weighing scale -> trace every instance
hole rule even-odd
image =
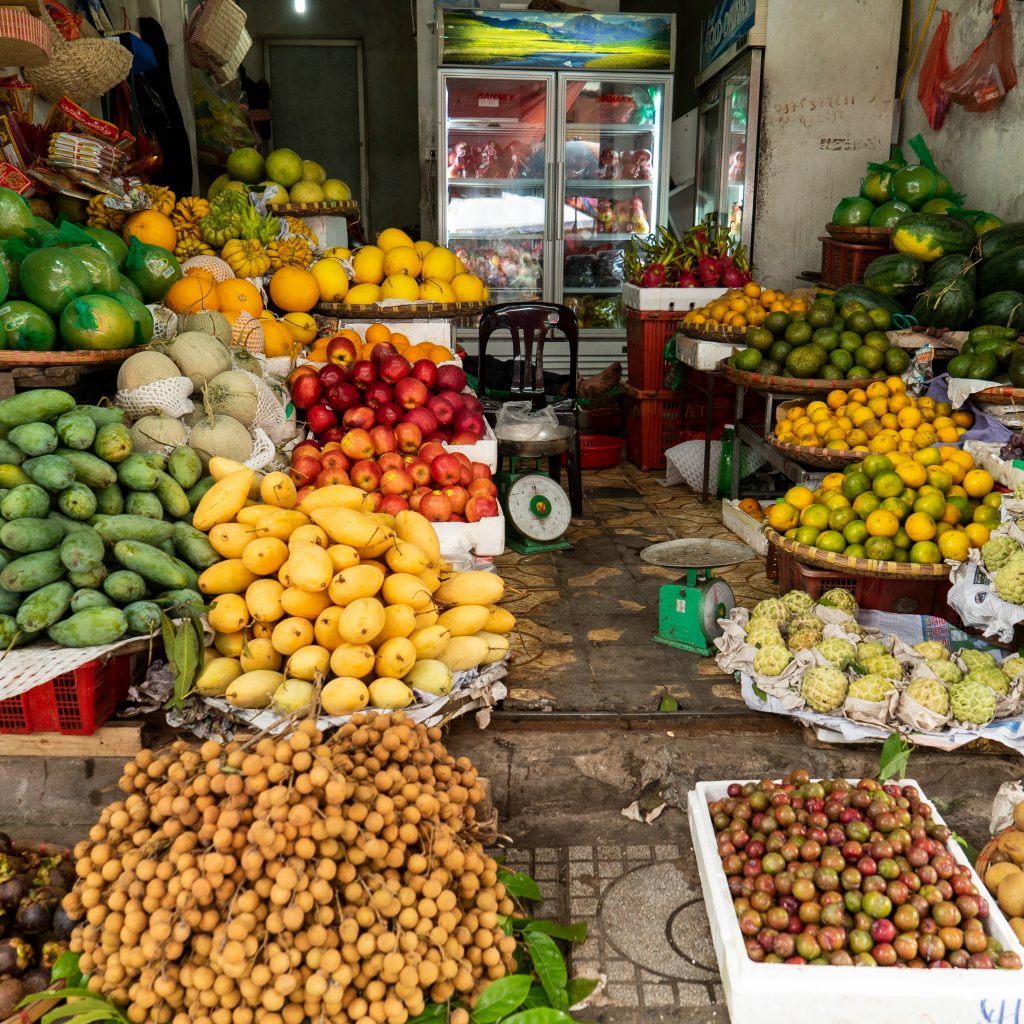
[[[663,585],[660,590],[659,609],[659,632],[652,638],[655,642],[706,656],[713,653],[710,642],[723,633],[717,620],[725,617],[735,604],[733,592],[725,581],[711,574],[711,569],[740,563],[755,557],[755,552],[745,544],[731,541],[691,538],[673,540],[652,545],[642,550],[641,557],[647,563],[664,567],[685,569],[685,578],[676,583]]]
[[[563,538],[571,522],[571,505],[568,497],[560,485],[543,471],[542,462],[566,451],[574,433],[572,427],[560,426],[547,439],[519,440],[498,436],[499,458],[508,458],[508,468],[497,475],[495,480],[506,521],[506,544],[515,551],[528,554],[546,551],[571,549],[572,545]]]

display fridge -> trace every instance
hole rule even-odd
[[[439,236],[473,272],[484,278],[494,302],[536,298],[562,303],[575,310],[584,335],[622,335],[624,320],[621,304],[624,250],[634,234],[646,235],[665,222],[667,202],[667,152],[671,102],[671,74],[650,71],[526,70],[496,67],[440,66],[438,89],[439,191]]]

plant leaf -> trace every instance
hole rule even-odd
[[[880,759],[879,773],[878,777],[880,781],[884,782],[894,777],[901,779],[905,778],[907,762],[914,748],[912,743],[899,733],[892,733],[883,744]]]
[[[590,996],[598,986],[600,982],[596,979],[584,978],[573,978],[568,983],[566,987],[570,1008],[577,1006]]]
[[[533,985],[522,1005],[523,1010],[538,1007],[550,1007],[550,1000],[544,988],[540,985]]]
[[[448,1018],[448,1008],[446,1004],[430,1003],[425,1008],[420,1014],[408,1020],[406,1024],[447,1024]]]
[[[484,989],[478,999],[471,1017],[474,1024],[496,1024],[523,1004],[530,990],[532,982],[529,975],[508,975],[494,981]]]
[[[565,1012],[551,1008],[539,1007],[526,1010],[505,1018],[502,1024],[574,1024],[572,1018]]]
[[[502,882],[510,895],[536,902],[541,902],[543,898],[536,882],[529,876],[523,872],[510,872],[502,870],[498,872],[498,880]]]
[[[524,921],[521,930],[528,932],[533,931],[541,932],[554,938],[580,944],[586,941],[588,929],[586,922],[580,922],[570,925],[562,925],[554,921],[545,919],[529,919]],[[517,926],[518,922],[513,922],[513,929]]]
[[[950,834],[950,839],[959,845],[972,864],[976,864],[980,851],[973,847],[967,839],[955,832]]]
[[[568,977],[564,957],[553,939],[545,933],[534,930],[527,930],[524,934],[525,941],[531,957],[535,971],[550,1001],[552,1007],[563,1010],[568,1008],[568,1001],[565,989]]]
[[[82,977],[79,965],[80,954],[67,950],[59,955],[51,971],[51,981],[67,980],[68,985],[79,985]]]

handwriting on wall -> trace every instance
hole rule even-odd
[[[772,120],[781,126],[792,123],[808,128],[819,125],[839,122],[843,120],[848,108],[856,107],[856,96],[852,95],[818,97],[807,96],[792,100],[772,104]]]
[[[867,139],[859,139],[824,137],[818,140],[818,149],[824,151],[850,151],[867,150],[878,151],[882,146],[881,140],[877,138]]]

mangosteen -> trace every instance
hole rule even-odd
[[[54,906],[48,902],[31,899],[21,903],[17,911],[16,920],[17,926],[24,932],[30,934],[45,932],[51,928],[54,910]]]
[[[67,894],[65,889],[54,884],[50,884],[43,887],[36,892],[33,898],[37,901],[45,903],[53,907],[58,906]]]
[[[55,885],[67,891],[74,887],[76,880],[76,874],[73,865],[67,860],[63,860],[51,870],[50,877],[51,884]]]
[[[32,994],[44,991],[48,989],[50,985],[50,970],[40,967],[30,969],[23,974],[20,980],[24,987],[27,994]]]
[[[14,847],[13,841],[9,835],[3,832],[0,832],[0,853],[8,853],[13,851]]]
[[[20,903],[30,895],[30,882],[23,876],[17,876],[0,884],[0,908],[10,911],[16,909]]]
[[[78,922],[71,918],[62,907],[58,907],[54,912],[52,925],[55,938],[61,940],[69,938]]]
[[[4,1020],[13,1015],[17,1007],[26,994],[26,989],[19,979],[10,978],[0,982],[0,1019]]]
[[[32,964],[34,953],[32,946],[25,940],[17,936],[13,936],[0,942],[0,974],[19,975]]]

